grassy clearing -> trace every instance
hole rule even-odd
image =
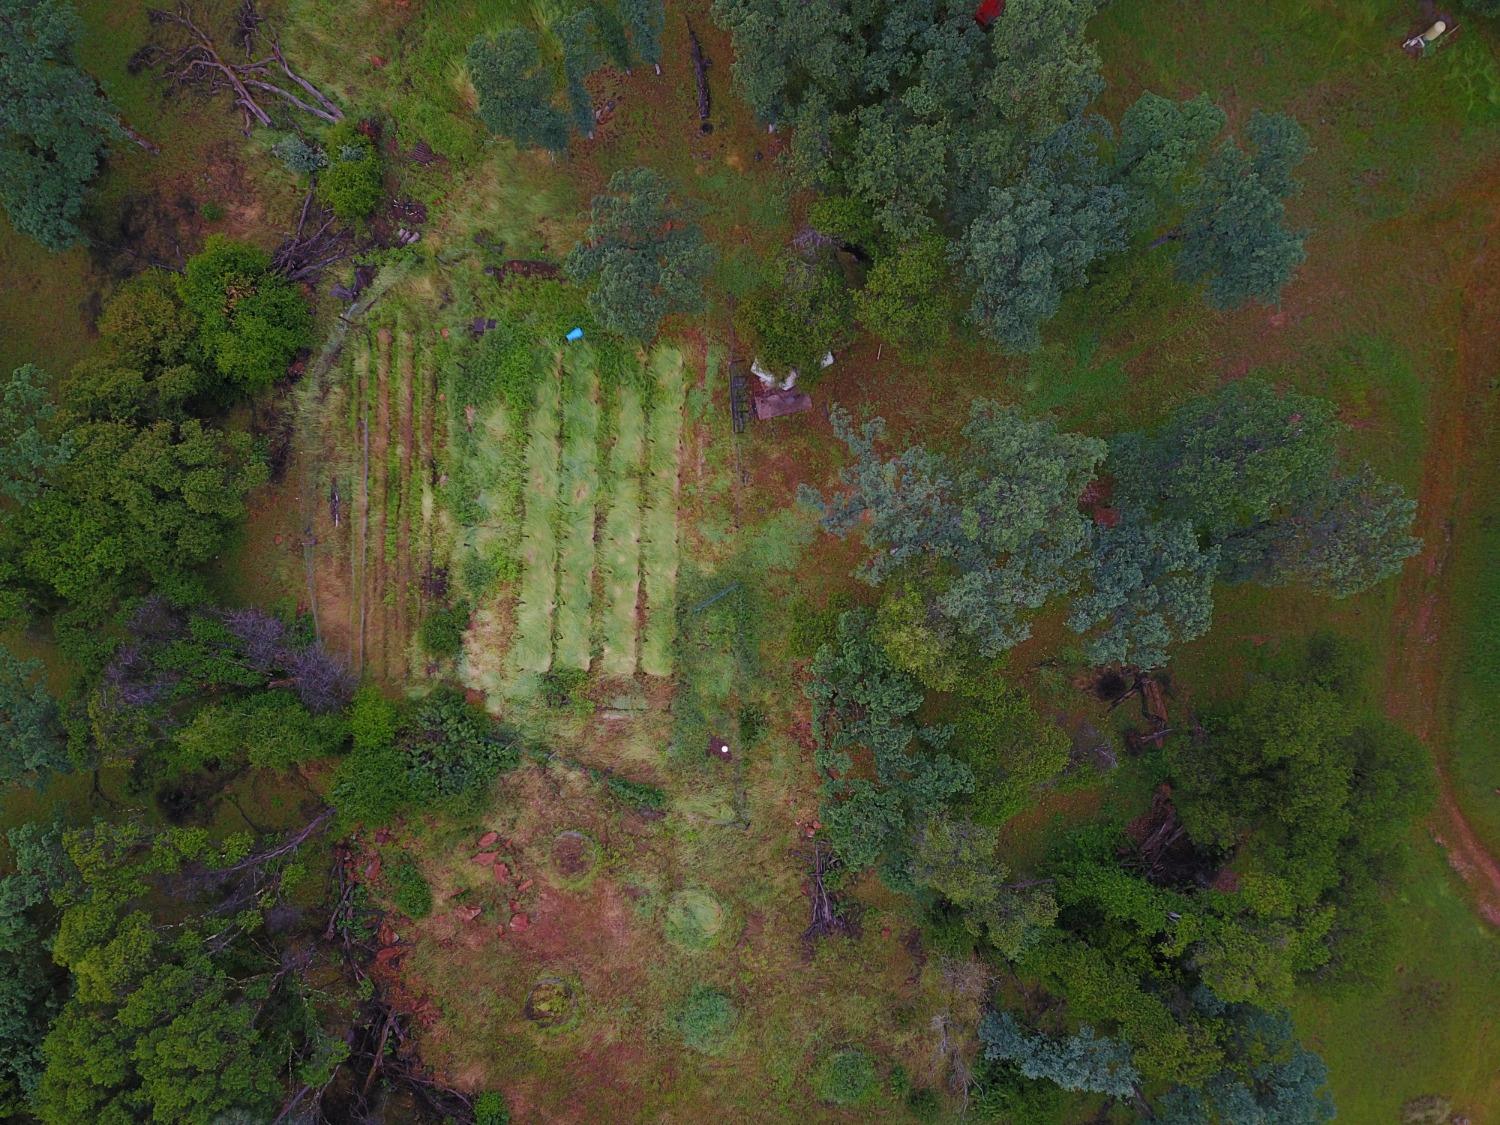
[[[565,353],[564,370],[563,444],[561,470],[555,662],[559,667],[588,670],[591,658],[591,614],[595,547],[595,507],[599,487],[598,438],[600,419],[599,390],[596,358],[591,347],[575,345]]]
[[[1500,940],[1477,919],[1435,845],[1424,838],[1416,842],[1414,862],[1397,895],[1396,979],[1390,987],[1325,996],[1314,990],[1304,994],[1292,1005],[1299,1033],[1328,1063],[1340,1120],[1355,1122],[1395,1122],[1403,1101],[1423,1094],[1442,1093],[1476,1124],[1495,1120],[1500,1100],[1500,1075],[1493,1063],[1500,1051],[1500,1028],[1493,999],[1500,991]]]
[[[637,617],[640,583],[640,472],[645,443],[645,416],[639,389],[624,384],[618,388],[618,408],[615,421],[615,439],[609,458],[610,495],[604,524],[600,560],[604,597],[600,628],[602,671],[611,676],[632,676],[637,668]]]
[[[642,579],[645,593],[646,617],[641,643],[640,664],[643,672],[660,677],[672,674],[672,652],[676,631],[676,590],[679,555],[677,523],[678,465],[686,385],[683,355],[677,348],[661,346],[652,355],[649,366],[655,389],[647,436],[647,491],[645,512],[642,522]]]
[[[1491,433],[1489,471],[1474,486],[1474,501],[1449,574],[1453,585],[1452,615],[1455,622],[1452,662],[1453,704],[1449,772],[1460,804],[1475,833],[1493,853],[1500,851],[1500,746],[1496,732],[1500,730],[1500,584],[1495,577],[1495,562],[1500,546],[1500,463],[1493,454],[1500,453],[1500,443]]]
[[[556,525],[560,488],[560,441],[561,373],[559,360],[557,373],[539,383],[526,454],[526,480],[525,509],[521,524],[522,546],[522,570],[511,662],[517,672],[546,672],[552,665],[553,618],[557,592],[557,548]]]

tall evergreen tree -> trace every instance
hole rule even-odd
[[[619,0],[620,17],[629,36],[631,45],[638,56],[660,73],[661,49],[665,18],[663,0]]]
[[[62,0],[0,0],[0,202],[14,227],[52,250],[64,249],[82,239],[78,224],[88,186],[96,175],[109,141],[124,135],[112,106],[99,95],[96,82],[75,64],[72,51],[81,26],[71,5]]]
[[[0,646],[0,783],[9,784],[24,782],[40,789],[53,774],[70,768],[63,731],[56,704],[41,680],[42,667],[38,661],[18,659],[8,648]]]
[[[1177,262],[1178,275],[1189,282],[1206,282],[1210,302],[1221,308],[1231,308],[1251,301],[1274,302],[1305,257],[1303,234],[1286,227],[1284,199],[1296,186],[1291,174],[1309,150],[1305,134],[1293,119],[1285,115],[1268,115],[1256,110],[1244,130],[1253,147],[1248,155],[1235,141],[1225,142],[1209,161],[1198,184],[1190,191]]]
[[[505,27],[489,38],[476,39],[467,52],[468,71],[479,99],[479,116],[491,132],[508,137],[521,147],[539,146],[556,153],[565,150],[568,139],[568,117],[551,103],[556,83],[552,72],[542,58],[537,37],[529,28]]]
[[[43,484],[68,458],[69,442],[52,432],[57,412],[47,394],[45,375],[35,366],[28,364],[15,369],[0,395],[0,493],[22,504],[34,498]]]
[[[592,286],[588,305],[610,329],[645,341],[654,337],[662,316],[675,311],[688,311],[701,307],[703,282],[712,266],[714,250],[706,243],[690,209],[674,198],[667,181],[651,169],[639,168],[618,171],[609,182],[608,192],[593,198],[591,223],[584,241],[572,250],[566,262],[569,275]]]

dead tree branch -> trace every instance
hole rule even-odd
[[[229,92],[244,116],[244,130],[248,134],[255,125],[270,127],[272,118],[257,96],[256,90],[271,94],[331,125],[344,119],[342,111],[307,80],[293,71],[281,51],[279,40],[273,40],[271,56],[238,64],[225,59],[211,35],[195,19],[185,0],[174,10],[148,9],[148,16],[153,25],[174,29],[186,41],[173,47],[153,44],[147,56],[168,82],[186,88],[194,88],[209,94]],[[239,9],[238,29],[243,47],[253,44],[256,29],[263,18],[249,1]],[[317,104],[310,103],[274,81],[273,63]]]

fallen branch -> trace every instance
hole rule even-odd
[[[225,59],[211,35],[194,18],[191,9],[184,0],[175,11],[148,8],[148,17],[153,25],[177,28],[186,38],[186,43],[170,48],[154,43],[146,53],[147,60],[158,67],[164,79],[177,85],[197,88],[209,94],[230,92],[244,116],[244,131],[248,134],[255,124],[270,128],[272,117],[258,99],[256,90],[271,94],[331,125],[344,119],[342,111],[306,79],[294,72],[282,53],[279,40],[273,39],[270,57],[236,64]],[[239,8],[238,25],[241,43],[248,53],[262,18],[249,0]],[[316,104],[312,104],[273,81],[272,62]]]

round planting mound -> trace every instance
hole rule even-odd
[[[833,1053],[825,1058],[813,1076],[813,1084],[818,1097],[825,1102],[841,1106],[852,1106],[863,1102],[872,1092],[877,1082],[874,1061],[866,1051],[857,1047],[848,1047]]]
[[[543,976],[538,978],[530,990],[525,1003],[524,1014],[529,1021],[544,1029],[559,1029],[571,1023],[578,1013],[581,988],[570,980],[554,976]]]
[[[575,885],[583,883],[593,874],[599,859],[599,847],[587,834],[576,830],[568,830],[558,834],[554,839],[551,851],[551,863],[560,880],[566,885]]]
[[[723,993],[707,986],[700,985],[691,992],[677,1013],[676,1023],[683,1040],[690,1048],[705,1054],[717,1054],[722,1050],[737,1023],[737,1012],[731,1000]]]
[[[705,949],[711,947],[718,939],[726,925],[726,911],[721,902],[711,893],[698,887],[680,891],[673,895],[667,907],[664,927],[667,938],[681,947],[692,949]]]

